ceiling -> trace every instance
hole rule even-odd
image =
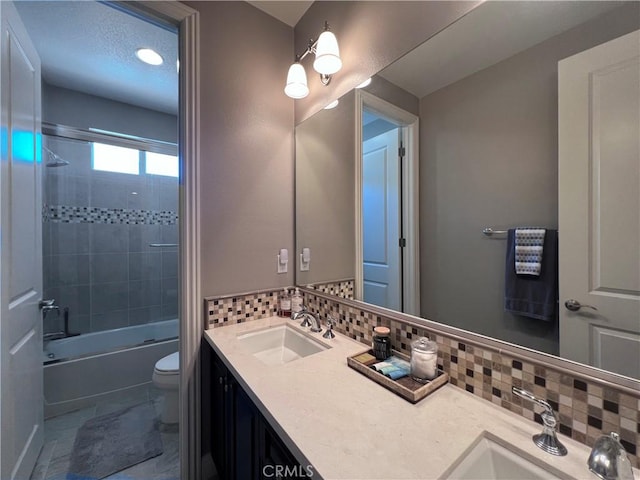
[[[273,0],[271,1],[268,0],[264,1],[248,1],[248,3],[276,18],[293,28],[311,5],[314,2],[308,0],[302,1],[298,0],[284,1]]]
[[[43,80],[47,83],[175,115],[178,105],[178,77],[177,73],[178,41],[177,31],[173,31],[157,26],[102,3],[90,1],[17,1],[16,7],[41,59]],[[153,66],[142,63],[134,54],[139,47],[151,47],[165,59],[161,66]]]
[[[41,59],[43,79],[46,83],[170,114],[176,114],[178,107],[178,77],[177,73],[178,43],[177,31],[155,25],[111,6],[95,1],[22,1],[14,2]],[[290,26],[294,26],[313,2],[309,1],[251,1],[249,3]],[[141,47],[152,47],[165,59],[162,66],[150,66],[139,61],[134,52]]]
[[[380,76],[420,98],[456,81],[499,62],[547,39],[613,9],[621,6],[624,2],[606,1],[494,1],[483,4],[382,71]]]

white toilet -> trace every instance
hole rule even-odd
[[[162,358],[156,362],[152,378],[154,385],[158,388],[164,391],[164,402],[161,417],[162,423],[169,424],[173,424],[178,423],[179,415],[178,403],[179,377],[179,352],[175,352]]]

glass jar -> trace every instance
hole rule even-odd
[[[381,360],[385,360],[391,356],[391,341],[389,337],[390,331],[388,327],[379,326],[374,328],[372,348],[376,359]]]
[[[425,383],[437,377],[437,346],[436,342],[432,341],[425,337],[422,337],[411,343],[411,377],[418,382]]]

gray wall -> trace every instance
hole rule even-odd
[[[307,73],[310,92],[308,97],[296,101],[296,125],[321,109],[332,100],[340,97],[367,78],[373,75],[478,5],[479,1],[388,1],[384,2],[368,1],[316,1],[309,9],[295,27],[295,53],[299,54],[303,52],[310,38],[318,39],[326,20],[338,38],[343,67],[333,78],[329,86],[322,86],[312,67],[312,56],[302,61]],[[282,85],[285,77],[281,73]]]
[[[283,93],[287,70],[293,56],[293,29],[244,2],[185,2],[200,13],[201,159],[201,199],[202,291],[205,296],[272,288],[294,284],[294,257],[293,128],[294,122],[293,101]],[[280,248],[288,248],[290,253],[289,273],[280,275],[276,274],[276,256]]]
[[[555,325],[507,314],[503,310],[505,239],[489,238],[482,235],[482,228],[536,225],[557,228],[557,61],[637,28],[638,5],[617,11],[569,31],[425,97],[420,102],[421,133],[420,144],[421,306],[424,317],[548,352],[557,353],[557,329]]]
[[[43,144],[71,164],[57,168],[43,168],[43,198],[47,207],[43,227],[43,274],[45,298],[55,298],[62,308],[69,307],[70,331],[81,333],[105,330],[178,317],[178,248],[156,249],[149,247],[149,243],[177,243],[178,239],[178,182],[177,178],[144,174],[134,175],[92,170],[90,143],[46,136]],[[44,89],[43,102],[46,106],[43,120],[75,127],[94,127],[152,138],[162,137],[166,141],[176,142],[176,119],[172,116],[60,88],[48,86]],[[45,332],[59,331],[62,327],[61,319],[49,316],[44,323]],[[52,216],[52,207],[56,212],[73,207],[88,209],[90,213],[74,212],[57,219]],[[118,219],[134,210],[139,223]],[[166,212],[166,220],[160,219],[159,212]],[[156,137],[154,127],[159,131]]]
[[[43,120],[47,122],[77,127],[86,129],[95,128],[168,142],[177,143],[178,128],[177,123],[177,116],[151,110],[71,90],[43,83]]]
[[[305,246],[310,248],[312,258],[309,272],[297,272],[296,282],[300,285],[354,278],[355,274],[355,169],[354,165],[355,151],[355,94],[351,92],[341,98],[336,109],[322,110],[296,127],[296,252],[299,256]],[[299,257],[296,257],[296,268],[299,269]]]

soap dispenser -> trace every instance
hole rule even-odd
[[[292,316],[293,314],[301,312],[303,308],[303,298],[301,293],[300,292],[298,287],[296,287],[294,293],[291,298],[291,312]]]
[[[278,315],[282,317],[291,317],[291,298],[286,287],[285,287],[280,295],[278,299]]]

